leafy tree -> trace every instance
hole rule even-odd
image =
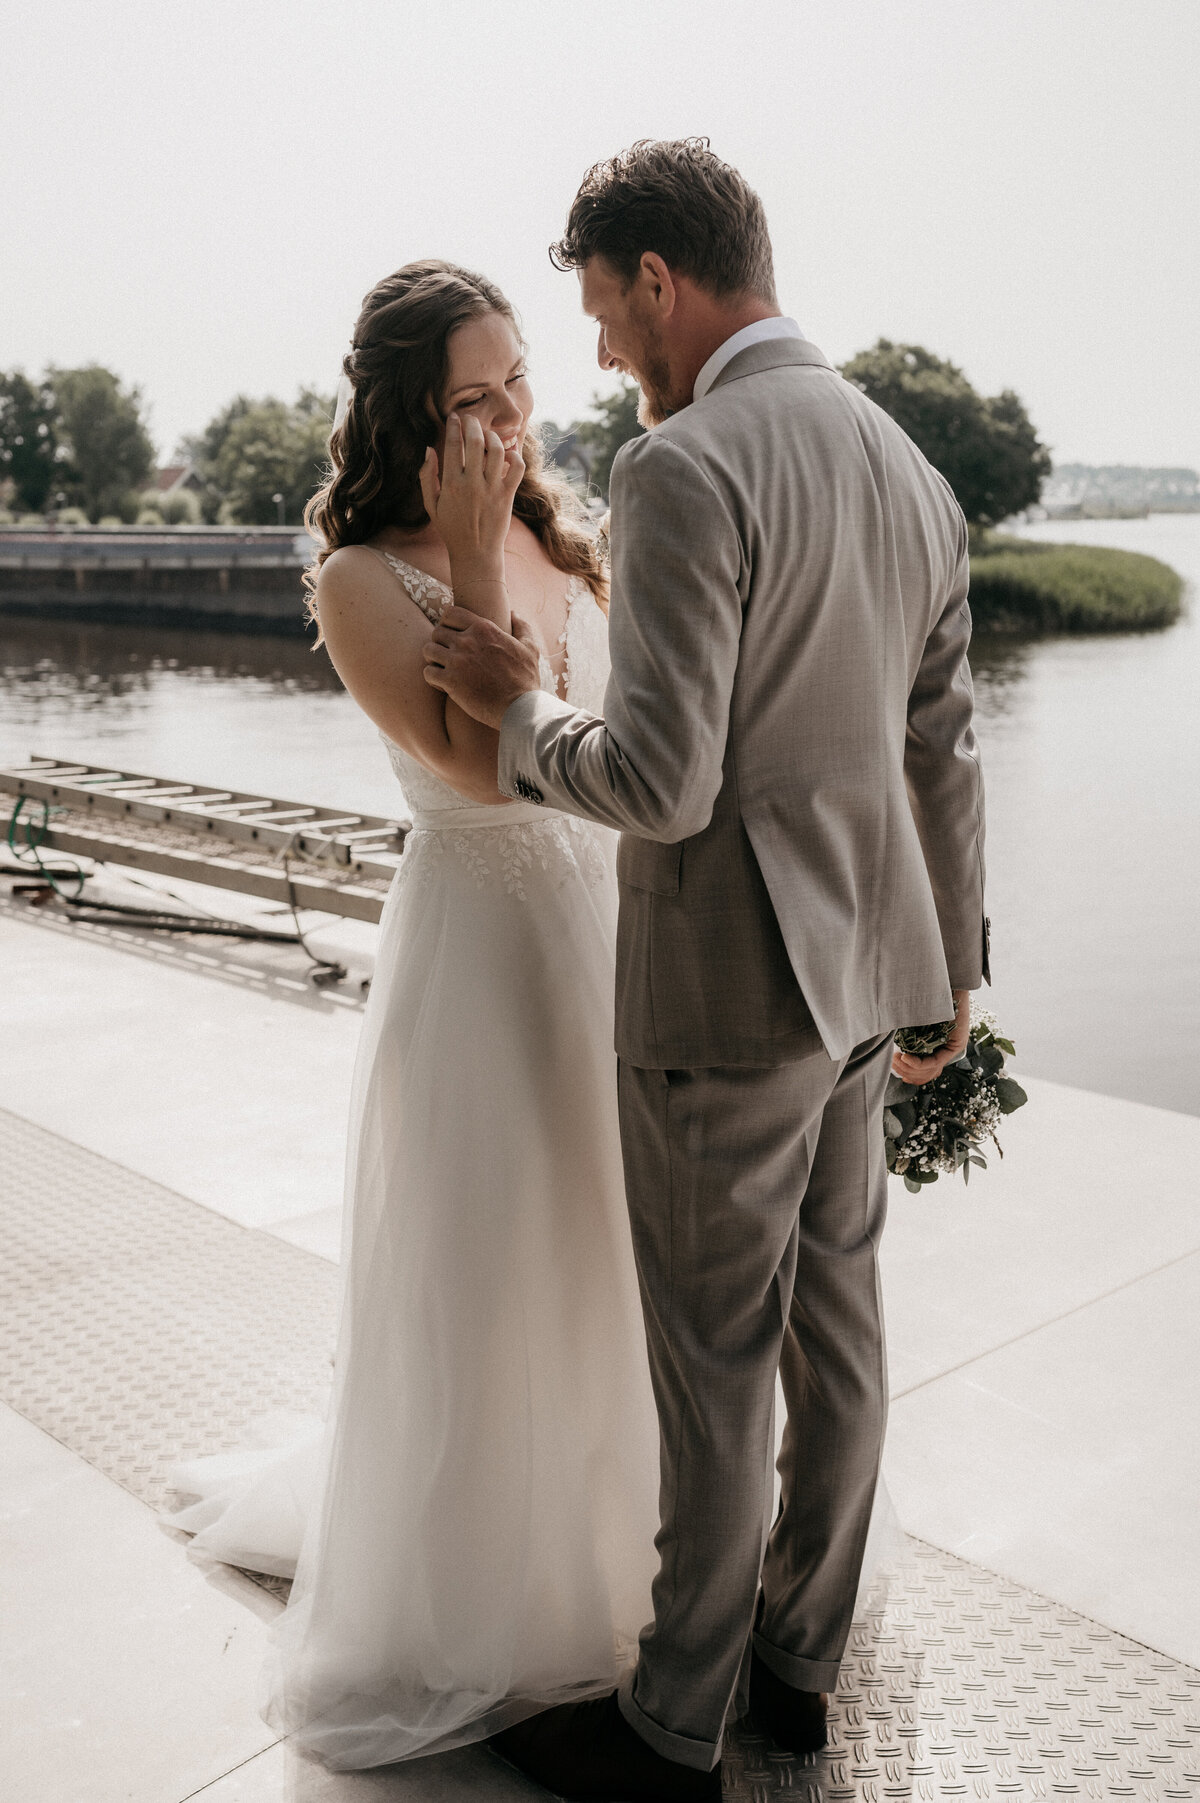
[[[50,500],[59,471],[55,403],[47,382],[33,383],[21,372],[0,373],[0,480],[12,484],[11,501],[15,512],[40,513]]]
[[[47,379],[56,407],[59,439],[70,460],[63,466],[64,486],[70,498],[82,506],[94,522],[104,516],[136,517],[139,491],[155,466],[154,447],[143,420],[140,390],[125,388],[113,372],[95,363],[75,370],[49,369]]]
[[[992,398],[981,397],[958,367],[915,345],[898,345],[881,338],[873,348],[860,353],[842,366],[841,373],[895,419],[950,484],[971,526],[990,526],[1036,502],[1051,468],[1050,452],[1041,443],[1020,399],[1009,389]]]
[[[199,523],[201,515],[198,497],[192,490],[181,488],[169,493],[156,496],[153,502],[164,523],[172,525],[189,525]]]
[[[612,395],[594,397],[592,411],[599,417],[579,423],[576,428],[579,441],[594,452],[590,475],[591,482],[607,497],[612,464],[618,451],[625,442],[641,434],[643,430],[637,419],[640,390],[637,384],[624,379],[621,385]]]
[[[206,484],[201,500],[206,518],[215,519],[219,511],[239,523],[275,523],[280,515],[275,495],[282,495],[284,520],[299,524],[306,503],[324,478],[333,408],[332,399],[304,388],[292,406],[272,397],[256,401],[240,395],[219,412],[200,435],[185,441],[184,447]]]
[[[225,498],[216,481],[216,464],[225,442],[235,423],[252,410],[256,403],[240,394],[217,413],[200,434],[186,437],[181,442],[177,456],[190,462],[200,476],[204,485],[198,496],[202,518],[209,524],[216,523]]]

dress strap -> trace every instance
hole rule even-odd
[[[386,551],[370,545],[364,547],[380,558],[400,582],[411,599],[433,625],[437,625],[444,610],[453,600],[452,591],[442,582]]]

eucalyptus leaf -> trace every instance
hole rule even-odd
[[[997,1097],[1002,1114],[1008,1115],[1027,1103],[1028,1097],[1021,1085],[1013,1078],[1005,1076],[997,1079],[995,1086]]]

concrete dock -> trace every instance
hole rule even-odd
[[[320,1404],[334,1323],[344,1117],[375,928],[339,921],[313,937],[351,967],[337,991],[313,990],[295,948],[181,939],[75,922],[11,896],[0,882],[5,1029],[0,1041],[0,1201],[6,1220],[0,1303],[2,1690],[14,1705],[0,1734],[0,1795],[26,1803],[375,1803],[540,1796],[480,1749],[340,1778],[292,1757],[257,1717],[257,1672],[279,1596],[236,1572],[202,1572],[153,1514],[172,1460],[236,1443],[254,1414]],[[1200,1119],[1069,1088],[1022,1070],[1031,1104],[1005,1124],[1005,1157],[971,1180],[911,1196],[897,1185],[884,1249],[893,1397],[885,1475],[909,1542],[853,1634],[825,1756],[791,1764],[762,1741],[739,1740],[728,1759],[731,1797],[829,1799],[1200,1797],[1200,1456],[1195,1373],[1200,1367]]]
[[[301,574],[313,551],[306,531],[296,527],[195,527],[109,530],[68,529],[50,530],[0,529],[0,613],[112,623],[240,628],[299,636],[306,630]]]

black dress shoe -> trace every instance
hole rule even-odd
[[[820,1751],[827,1743],[827,1698],[825,1694],[797,1689],[787,1684],[753,1651],[751,1659],[750,1686],[750,1716],[756,1728],[769,1734],[780,1747],[799,1756]]]
[[[491,1737],[489,1744],[504,1760],[569,1803],[721,1803],[721,1767],[704,1773],[659,1755],[624,1721],[615,1692],[603,1698],[554,1707]]]

